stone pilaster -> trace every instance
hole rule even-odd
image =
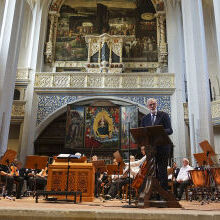
[[[217,55],[218,61],[218,65],[219,71],[217,72],[216,73],[216,80],[214,81],[220,81],[220,1],[217,0],[213,0],[214,11],[215,23],[216,34],[215,38],[216,37],[218,52],[218,57]],[[220,99],[220,90],[219,85],[218,83],[217,91],[217,95],[216,99]]]
[[[186,126],[184,120],[184,113],[183,104],[185,101],[185,95],[184,74],[185,70],[184,59],[184,51],[182,17],[181,12],[181,8],[180,1],[174,0],[166,0],[165,3],[166,13],[167,29],[167,33],[168,53],[168,72],[175,74],[175,81],[176,89],[174,93],[171,98],[171,107],[172,115],[171,119],[172,125],[174,132],[172,138],[174,145],[174,159],[179,163],[181,158],[186,157],[188,152],[187,150],[189,147],[187,141]]]
[[[0,32],[1,34],[1,30],[3,18],[5,6],[5,0],[0,0]]]
[[[26,100],[27,100],[25,108],[25,112],[23,129],[23,133],[21,142],[20,161],[24,161],[27,155],[34,154],[34,138],[36,126],[37,108],[37,102],[34,91],[34,86],[35,74],[37,69],[41,69],[39,66],[43,59],[43,51],[44,47],[43,47],[45,40],[42,36],[45,36],[47,15],[48,2],[42,0],[36,2],[32,10],[33,17],[32,18],[33,22],[31,27],[30,48],[29,55],[31,58],[29,61],[28,66],[30,67],[29,78],[30,81],[27,88],[26,96],[27,96]]]
[[[1,56],[0,63],[0,96],[0,156],[7,150],[8,136],[10,124],[11,113],[13,100],[13,96],[15,84],[17,69],[18,58],[21,39],[24,9],[24,0],[9,0],[5,2],[5,7],[2,24],[2,28],[0,38],[0,58]]]
[[[188,91],[188,100],[189,120],[190,134],[191,154],[196,153],[201,151],[199,145],[200,142],[206,139],[213,145],[213,131],[211,117],[211,105],[210,101],[209,80],[208,70],[207,63],[207,57],[205,45],[205,37],[202,6],[202,1],[182,0],[181,3],[182,8],[183,26],[184,38],[185,52],[186,74],[187,85]]]

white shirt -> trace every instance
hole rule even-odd
[[[135,178],[135,176],[136,176],[140,169],[140,167],[138,166],[130,166],[130,178]],[[126,164],[125,172],[128,170],[129,166],[130,165]]]
[[[144,156],[139,160],[132,162],[130,162],[130,166],[133,167],[139,166],[138,167],[143,164],[143,163],[146,159],[146,155]],[[128,163],[125,164],[128,165]]]
[[[189,180],[189,176],[188,171],[192,170],[194,169],[190,166],[189,165],[181,167],[176,180],[179,181],[179,180],[184,181],[185,181]]]

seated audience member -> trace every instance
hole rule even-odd
[[[188,186],[190,182],[189,181],[189,176],[188,171],[193,170],[193,169],[189,164],[189,160],[187,158],[183,158],[182,162],[183,166],[181,167],[176,179],[174,183],[174,195],[175,195],[177,200],[181,200],[184,189]],[[178,194],[178,190],[179,188],[179,192]]]
[[[176,162],[173,162],[172,166],[173,170],[173,181],[175,181],[176,180],[180,170],[180,168],[178,168]]]
[[[24,178],[19,175],[19,169],[21,168],[22,164],[16,158],[9,167],[7,166],[4,167],[4,170],[1,170],[0,173],[2,176],[1,180],[6,183],[6,196],[12,196],[13,186],[14,183],[17,183],[16,188],[16,199],[20,199],[21,197],[21,193],[23,186],[24,182]]]
[[[177,177],[180,170],[180,168],[178,168],[176,162],[173,162],[172,167],[169,167],[168,165],[168,171],[171,169],[172,173],[168,172],[168,177],[168,181],[175,181]]]

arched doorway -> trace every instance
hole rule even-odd
[[[95,98],[84,99],[73,103],[60,109],[60,114],[54,113],[57,116],[48,124],[44,128],[36,139],[35,142],[35,154],[52,156],[61,153],[74,153],[79,152],[89,157],[95,154],[100,158],[108,160],[112,158],[112,154],[117,150],[124,152],[126,157],[128,145],[125,143],[128,143],[128,126],[127,119],[129,112],[133,112],[135,115],[134,109],[136,109],[137,117],[130,120],[134,128],[134,126],[138,127],[140,121],[146,109],[140,106],[140,111],[136,103],[125,100],[114,98],[105,98],[103,97]],[[102,120],[108,122],[108,128],[105,135],[100,128]],[[132,152],[137,156],[137,145],[132,144]],[[81,116],[82,114],[82,120],[79,124],[79,116],[78,109],[82,109]],[[68,115],[73,114],[71,119],[72,123],[68,123]],[[71,111],[67,115],[67,109],[71,109]],[[110,120],[112,120],[112,125],[110,121]]]

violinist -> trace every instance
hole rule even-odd
[[[14,181],[16,184],[16,199],[20,199],[21,197],[21,193],[23,186],[24,182],[24,178],[19,175],[19,169],[21,168],[22,164],[16,158],[9,167],[6,166],[5,169],[0,172],[0,173],[2,176],[2,181],[5,182],[6,186],[7,196],[11,196],[12,194],[13,187]]]
[[[29,179],[28,181],[29,187],[31,191],[41,190],[45,190],[44,189],[47,184],[48,168],[48,166],[47,166],[38,173],[34,174],[30,173],[29,175]]]

